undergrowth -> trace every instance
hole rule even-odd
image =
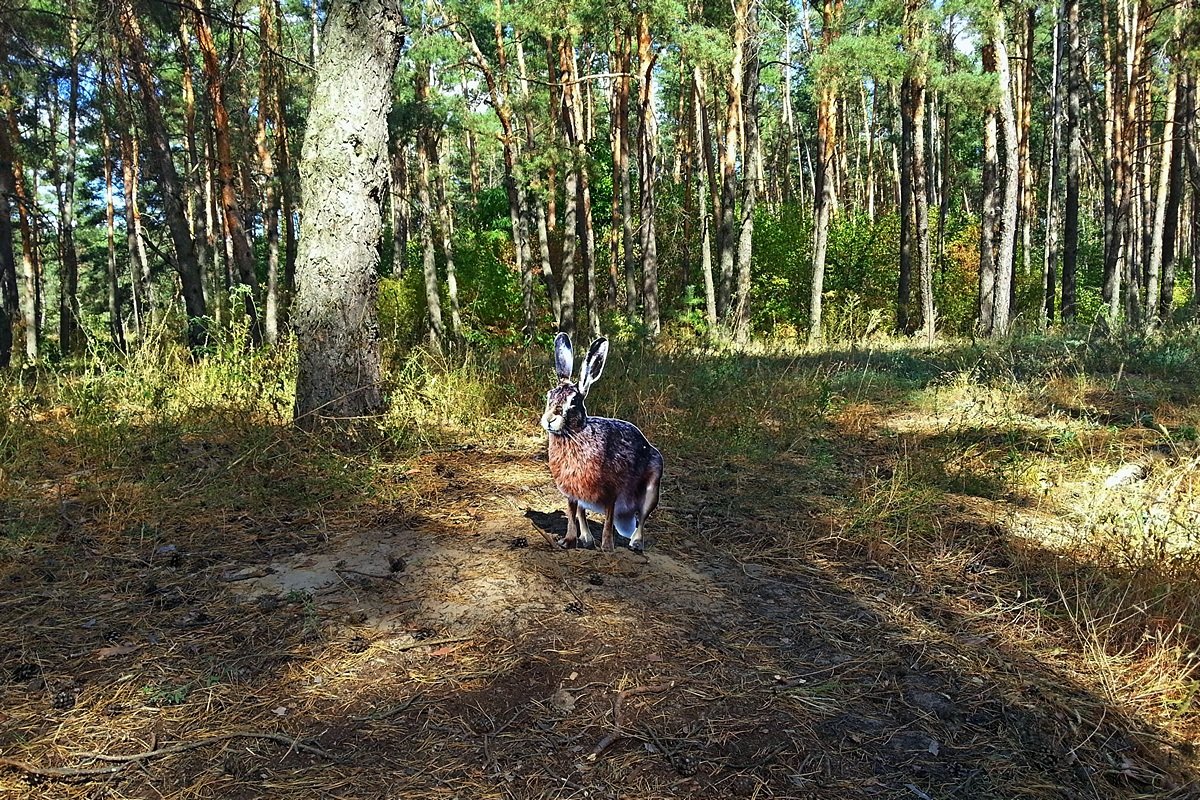
[[[1200,401],[1200,332],[1192,328],[1157,337],[1116,341],[1044,337],[1020,339],[997,346],[953,341],[929,350],[891,339],[813,353],[784,343],[759,343],[743,354],[672,341],[654,349],[630,340],[614,342],[607,369],[587,400],[591,413],[633,420],[664,451],[667,466],[660,525],[664,532],[784,570],[814,563],[870,565],[914,586],[938,588],[951,608],[1036,652],[1069,649],[1081,681],[1182,736],[1195,735],[1200,636]],[[0,558],[18,558],[26,548],[48,548],[61,531],[86,521],[91,535],[141,536],[164,546],[187,541],[190,531],[253,514],[257,525],[352,515],[374,504],[405,501],[403,461],[464,442],[481,448],[499,439],[536,448],[543,395],[554,383],[549,354],[540,348],[436,356],[421,348],[391,358],[387,380],[390,409],[354,447],[290,426],[295,350],[249,351],[231,341],[197,363],[180,351],[99,358],[71,369],[39,368],[0,376]]]

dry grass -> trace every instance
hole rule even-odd
[[[169,358],[5,379],[0,395],[0,797],[760,797],[1185,798],[1197,793],[1197,530],[1196,370],[1178,366],[1179,341],[1108,348],[1037,342],[1001,352],[962,347],[810,353],[767,348],[745,356],[674,348],[636,353],[617,347],[591,402],[597,412],[635,419],[667,456],[667,484],[646,557],[554,551],[546,541],[566,528],[534,425],[550,370],[541,352],[444,362],[421,354],[396,368],[392,411],[348,447],[286,426],[288,357],[221,352],[199,367]]]

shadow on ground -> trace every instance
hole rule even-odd
[[[288,517],[294,482],[264,505],[280,465],[303,463],[306,443],[290,431],[256,431],[271,447],[252,458],[201,437],[199,455],[95,480],[63,471],[18,511],[38,514],[37,535],[8,548],[0,569],[0,790],[3,797],[376,797],[1185,798],[1197,793],[1194,744],[1135,716],[1079,667],[1080,642],[1051,583],[1030,582],[1028,566],[1086,582],[1090,568],[1014,535],[1000,489],[935,497],[901,492],[917,441],[870,422],[847,431],[816,428],[810,441],[761,458],[669,451],[662,506],[649,525],[647,554],[557,550],[566,523],[533,425],[499,444],[432,451],[395,465],[397,491],[388,498],[302,481],[302,491],[327,492]],[[919,519],[930,537],[920,560],[856,525]],[[189,477],[202,468],[224,476],[233,500],[185,502]],[[176,511],[139,505],[145,524],[130,524],[126,497],[161,498],[164,488],[183,493]],[[44,448],[50,454],[67,431],[46,423]],[[942,374],[937,366],[921,371],[913,386]],[[894,503],[891,517],[867,504]]]

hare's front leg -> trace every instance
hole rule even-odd
[[[594,539],[587,521],[587,510],[582,504],[578,504],[577,515],[579,534],[578,546],[590,549],[594,547]]]
[[[576,500],[568,498],[567,531],[566,536],[562,543],[564,548],[570,548],[575,546],[579,534],[577,526],[577,516],[580,509]]]
[[[601,548],[605,552],[613,552],[615,548],[614,545],[614,527],[615,501],[606,506]]]

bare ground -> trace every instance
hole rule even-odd
[[[974,497],[936,509],[945,552],[917,566],[883,542],[865,546],[841,535],[847,521],[833,518],[799,456],[764,465],[668,462],[663,505],[649,526],[647,555],[558,550],[552,542],[566,531],[563,505],[549,479],[539,438],[519,435],[493,451],[470,446],[425,454],[407,467],[406,479],[422,503],[380,502],[368,511],[263,522],[251,516],[119,538],[89,535],[87,520],[101,518],[103,509],[62,503],[59,542],[0,569],[0,797],[658,798],[663,797],[846,798],[1195,797],[1195,744],[1128,715],[1077,668],[1066,626],[1048,626],[1028,608],[1043,601],[1010,578],[1009,566],[1027,554],[1007,531],[1014,514]],[[846,481],[874,480],[893,463],[897,445],[863,436],[834,455]]]

